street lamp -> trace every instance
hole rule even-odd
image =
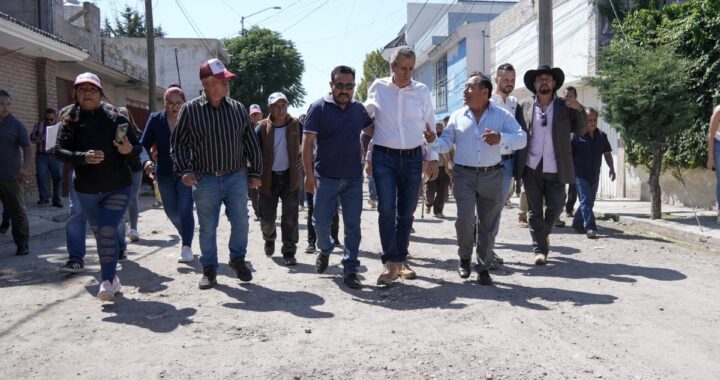
[[[245,19],[258,14],[265,11],[272,9],[278,10],[282,8],[279,6],[272,6],[274,7],[269,7],[256,12],[247,16],[241,16],[241,35],[245,35],[244,21]]]

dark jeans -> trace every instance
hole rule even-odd
[[[299,202],[298,190],[291,190],[290,185],[290,173],[296,173],[293,171],[287,170],[283,172],[273,172],[271,181],[271,195],[266,195],[260,191],[259,198],[260,223],[264,241],[275,241],[277,237],[276,225],[278,201],[282,201],[282,212],[280,224],[283,244],[281,250],[284,257],[293,257],[296,253],[299,236],[298,230],[299,218],[298,214]]]
[[[39,200],[46,201],[49,199],[48,178],[48,170],[52,179],[53,192],[52,199],[52,204],[61,204],[61,191],[62,175],[61,164],[57,159],[54,154],[42,153],[38,153],[36,156],[36,173],[39,195]]]
[[[7,214],[11,222],[13,239],[16,244],[20,244],[27,243],[29,239],[29,227],[28,220],[25,208],[23,192],[19,184],[15,181],[0,181],[0,198],[3,204],[3,215]]]
[[[567,196],[567,201],[565,206],[565,210],[567,214],[572,214],[574,209],[575,204],[578,198],[578,191],[576,187],[576,184],[572,183],[568,185]]]
[[[405,262],[408,252],[409,236],[413,221],[413,212],[417,204],[418,192],[420,188],[422,171],[422,149],[396,150],[376,145],[372,152],[372,172],[378,195],[378,224],[383,253],[381,259],[383,263],[392,262]]]
[[[434,180],[426,182],[426,195],[425,204],[428,208],[432,206],[434,214],[442,214],[446,200],[447,200],[450,181],[450,176],[445,171],[445,167],[440,167],[439,170],[438,177]]]
[[[195,220],[193,212],[193,207],[192,188],[184,185],[179,176],[167,177],[163,176],[157,178],[158,186],[163,202],[163,208],[165,213],[181,236],[183,246],[192,246],[195,224]]]
[[[573,221],[572,226],[576,229],[597,230],[593,209],[596,196],[598,190],[599,182],[591,182],[576,176],[576,183],[578,194],[580,201],[578,212],[576,212]]]
[[[112,282],[116,272],[116,267],[119,255],[118,234],[118,224],[123,218],[127,209],[131,194],[132,186],[128,186],[109,193],[101,194],[89,194],[77,192],[77,195],[83,211],[90,225],[95,236],[101,269],[101,281],[107,280]]]
[[[312,222],[312,219],[314,211],[314,193],[306,193],[307,203],[307,218],[306,223],[308,234],[308,244],[316,244],[317,240],[316,232]],[[333,240],[335,242],[339,241],[339,214],[337,208],[332,218],[331,229],[331,237]]]
[[[547,242],[547,237],[551,234],[554,223],[562,211],[565,204],[565,191],[564,184],[559,182],[557,173],[541,173],[541,166],[537,166],[539,170],[535,170],[528,167],[525,168],[523,176],[523,183],[525,187],[528,205],[528,222],[531,235],[533,242],[533,249],[535,253],[541,253],[546,254],[550,251]],[[543,204],[545,204],[546,208],[543,214]]]

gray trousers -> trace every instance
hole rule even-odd
[[[489,270],[493,257],[493,250],[496,234],[495,226],[499,221],[504,201],[502,192],[503,174],[502,169],[489,172],[479,172],[456,165],[453,169],[453,177],[454,181],[453,192],[457,205],[457,219],[455,223],[458,242],[458,254],[461,260],[468,260],[472,258],[473,245],[475,245],[474,232],[477,211],[477,237],[476,252],[477,262],[476,271]]]

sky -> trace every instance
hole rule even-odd
[[[220,39],[236,36],[241,28],[241,16],[248,16],[259,11],[263,11],[245,19],[245,29],[256,25],[280,32],[283,38],[293,41],[303,58],[305,66],[302,82],[307,93],[302,106],[290,109],[291,114],[298,115],[305,112],[309,104],[329,91],[329,79],[332,68],[341,64],[353,67],[356,71],[356,82],[360,82],[365,54],[375,49],[381,48],[395,37],[406,21],[406,0],[153,0],[154,25],[161,25],[168,37],[183,38],[194,38],[199,37]],[[95,4],[101,9],[101,17],[114,20],[116,14],[123,10],[126,4],[144,13],[144,0],[94,0]],[[181,11],[179,3],[197,27],[197,33]],[[280,5],[280,10],[261,10]],[[432,3],[445,3],[449,0],[433,0]]]

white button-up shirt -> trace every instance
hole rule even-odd
[[[423,132],[428,124],[433,131],[435,123],[434,111],[428,86],[414,80],[408,86],[401,88],[394,84],[391,77],[387,77],[375,80],[368,90],[368,97],[364,104],[370,117],[375,119],[375,124],[373,136],[373,144],[394,149],[413,149],[425,143]],[[437,159],[437,155],[428,150],[431,156],[426,155],[426,159]]]
[[[505,100],[500,96],[493,93],[490,100],[492,102],[496,105],[508,111],[514,117],[516,114],[517,105],[518,103],[516,98],[509,94]],[[514,151],[510,149],[508,145],[502,142],[501,147],[501,155],[509,155],[514,153]]]

